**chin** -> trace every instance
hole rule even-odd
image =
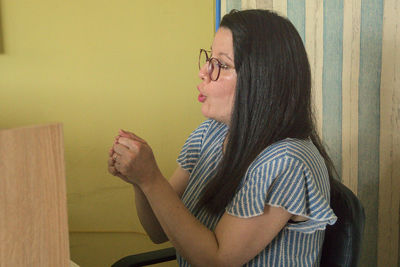
[[[211,119],[227,125],[229,126],[229,121],[227,120],[222,119],[222,118],[211,116],[207,116],[204,114],[203,114],[207,119]]]
[[[211,114],[205,110],[202,109],[201,111],[204,117],[208,118],[206,119],[211,119],[225,124],[228,125],[230,124],[230,118],[225,118],[227,117],[220,116],[213,114]]]

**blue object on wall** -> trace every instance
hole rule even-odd
[[[215,27],[215,33],[218,29],[220,24],[221,16],[221,0],[216,0],[216,10]]]

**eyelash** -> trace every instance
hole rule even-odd
[[[225,69],[225,70],[230,68],[230,66],[222,62],[221,63],[220,68]],[[213,58],[212,52],[211,54],[211,58]]]
[[[229,67],[227,64],[220,62],[222,63],[218,65],[220,65],[220,68],[225,69],[225,70],[230,68]]]
[[[221,63],[220,68],[224,69],[228,69],[229,67],[227,64]]]

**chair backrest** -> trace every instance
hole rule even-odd
[[[354,193],[339,181],[334,178],[331,183],[331,200],[330,204],[335,213],[338,218],[337,222],[333,225],[328,225],[326,229],[324,242],[322,250],[321,261],[320,267],[330,266],[328,267],[357,267],[360,256],[362,237],[364,229],[365,219],[365,214],[364,209],[361,203]]]

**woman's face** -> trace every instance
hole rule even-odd
[[[218,59],[222,64],[228,66],[225,68],[221,67],[220,74],[217,81],[212,81],[207,71],[207,63],[203,66],[201,68],[199,72],[199,77],[202,81],[197,87],[200,93],[198,100],[202,103],[201,111],[204,116],[224,123],[229,125],[231,117],[234,101],[237,76],[234,66],[234,55],[232,34],[229,29],[221,27],[216,34],[212,46],[212,53],[211,57]]]

